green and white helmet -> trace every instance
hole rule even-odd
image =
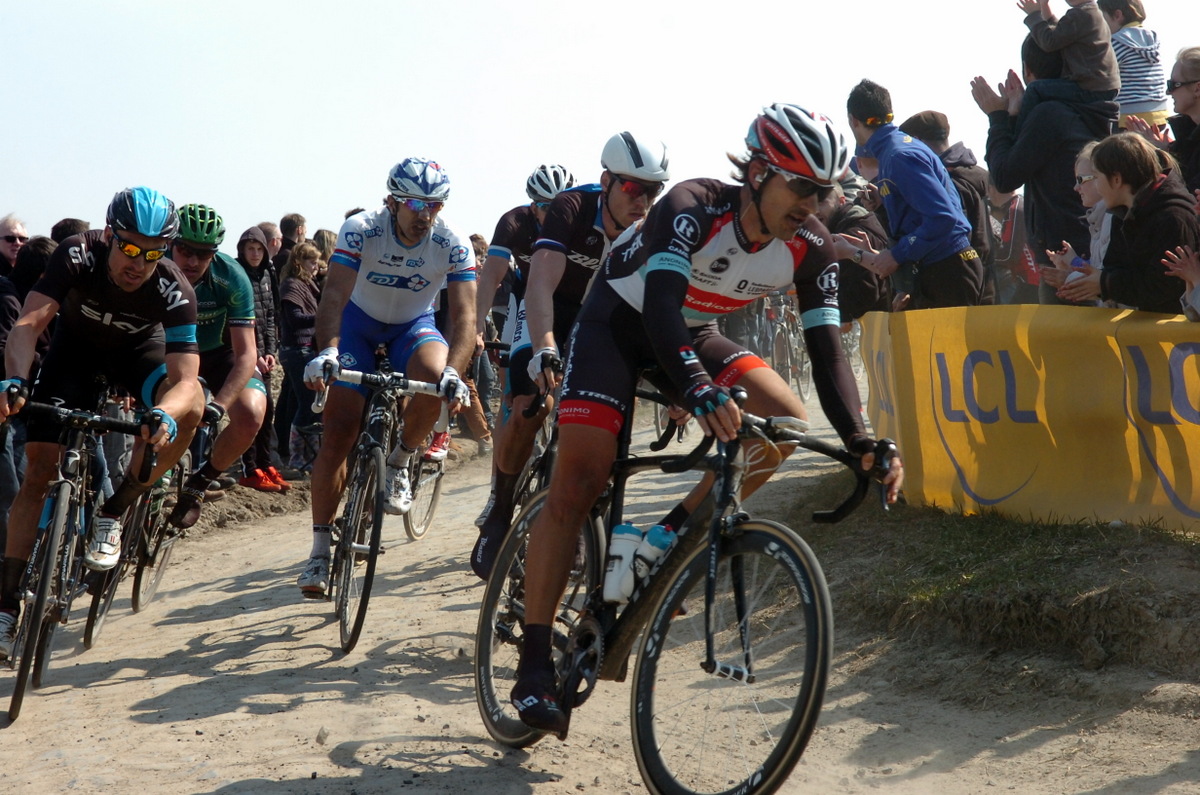
[[[211,208],[201,204],[188,204],[181,207],[178,212],[180,221],[179,238],[189,244],[205,247],[215,250],[224,241],[225,227],[222,218]]]

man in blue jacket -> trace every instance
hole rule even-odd
[[[864,244],[851,258],[882,277],[895,274],[901,287],[912,292],[911,308],[925,308],[979,305],[984,283],[984,265],[970,241],[971,227],[965,215],[959,195],[942,161],[925,145],[907,135],[892,124],[893,115],[890,95],[886,88],[866,79],[852,89],[847,104],[850,127],[858,145],[857,155],[878,160],[879,174],[864,192],[864,204],[871,210],[883,204],[894,246],[876,253]]]

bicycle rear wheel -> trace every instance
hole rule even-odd
[[[16,720],[20,713],[35,659],[38,655],[42,632],[46,630],[47,605],[56,589],[56,568],[64,541],[70,503],[71,484],[63,482],[55,486],[52,497],[54,504],[50,525],[38,541],[36,553],[28,572],[30,576],[23,589],[23,607],[14,650],[22,649],[7,716],[10,721]],[[32,603],[24,598],[24,594],[34,593]]]
[[[440,497],[444,472],[444,461],[427,461],[420,455],[414,455],[410,462],[410,480],[412,488],[413,502],[408,512],[403,515],[403,522],[408,537],[414,541],[423,538],[431,525]]]
[[[340,522],[336,555],[338,559],[334,567],[337,572],[336,595],[336,611],[339,621],[341,646],[344,652],[350,652],[355,647],[364,624],[380,547],[386,488],[384,453],[377,445],[372,445],[359,453],[351,474],[349,494]]]
[[[777,325],[772,343],[773,357],[773,368],[792,389],[795,382],[793,341],[785,327]]]
[[[477,628],[474,664],[476,698],[481,717],[490,735],[500,743],[516,748],[526,747],[540,740],[544,733],[523,723],[509,700],[509,693],[515,681],[517,666],[524,643],[525,577],[525,559],[528,531],[544,503],[547,492],[543,491],[530,499],[510,528],[498,555],[483,596]],[[589,593],[598,585],[601,568],[599,540],[595,528],[582,528],[583,539],[556,617],[553,639],[556,667],[566,646],[566,642],[585,605]]]
[[[812,387],[812,364],[802,330],[797,329],[792,338],[796,341],[792,366],[793,377],[798,393],[803,401],[807,403],[811,395]]]
[[[829,669],[833,635],[830,599],[821,568],[808,545],[788,528],[773,522],[747,521],[735,537],[722,539],[713,609],[714,656],[719,668],[711,674],[704,671],[706,628],[704,598],[708,560],[707,544],[698,549],[673,581],[665,587],[641,643],[634,672],[631,708],[634,746],[638,764],[650,792],[658,794],[731,793],[771,793],[785,782],[802,754],[817,723]]]

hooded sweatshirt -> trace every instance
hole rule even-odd
[[[269,255],[265,253],[260,267],[251,267],[245,256],[245,248],[248,242],[253,241],[262,245],[264,252],[268,252],[266,236],[258,226],[252,226],[241,235],[237,247],[237,259],[248,275],[254,292],[255,314],[256,319],[255,330],[259,356],[278,355],[278,346],[273,273],[271,268]]]
[[[946,167],[962,201],[964,213],[972,228],[971,237],[972,245],[985,263],[990,263],[990,223],[987,205],[987,192],[988,174],[986,170],[978,165],[978,161],[972,150],[968,149],[962,142],[956,142],[938,156]]]
[[[1166,76],[1162,62],[1157,34],[1136,22],[1124,27],[1112,35],[1112,47],[1119,66],[1121,87],[1116,99],[1122,115],[1167,110],[1168,106],[1165,91]]]
[[[1169,171],[1135,196],[1132,205],[1121,218],[1114,218],[1109,245],[1105,254],[1101,274],[1101,298],[1146,311],[1178,314],[1185,285],[1181,280],[1168,274],[1161,262],[1165,250],[1186,244],[1194,250],[1200,247],[1200,221],[1194,209],[1194,200],[1177,176]]]

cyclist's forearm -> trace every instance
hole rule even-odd
[[[28,379],[31,373],[35,352],[38,333],[29,325],[16,324],[9,335],[5,350],[5,372],[8,377],[19,377]]]

